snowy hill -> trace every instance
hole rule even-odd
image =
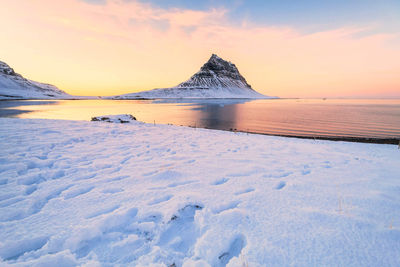
[[[118,99],[151,98],[271,98],[257,92],[248,84],[243,76],[239,72],[237,68],[233,63],[226,61],[214,54],[213,54],[209,60],[202,66],[200,70],[196,73],[188,80],[176,86],[177,87],[150,90],[137,93],[132,93],[113,97],[111,98]]]
[[[21,75],[17,73],[7,64],[1,61],[0,62],[0,99],[52,99],[54,98],[59,99],[63,99],[72,98],[72,96],[52,85],[48,84],[41,83],[26,79]]]

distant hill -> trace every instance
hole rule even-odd
[[[126,94],[112,97],[114,99],[126,99],[149,98],[271,98],[257,92],[248,84],[243,76],[239,72],[237,68],[233,63],[226,61],[214,54],[213,54],[209,60],[202,66],[200,70],[196,73],[188,80],[174,87],[170,88],[157,89],[135,93]]]
[[[33,81],[25,78],[21,75],[17,73],[7,64],[1,61],[0,62],[0,99],[68,99],[73,98],[72,96],[52,85]]]

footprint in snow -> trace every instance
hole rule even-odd
[[[241,190],[234,193],[236,195],[240,195],[249,193],[255,191],[255,189],[253,188],[247,188],[242,190]]]
[[[228,203],[222,204],[212,209],[212,210],[214,213],[215,214],[219,214],[228,210],[234,209],[242,202],[240,201],[233,201]]]
[[[93,178],[98,174],[96,173],[88,173],[90,174],[86,174],[74,179],[74,181],[84,180],[88,180]]]
[[[174,196],[172,195],[168,195],[158,198],[151,200],[153,201],[148,202],[148,205],[155,205],[160,203],[165,202],[169,200]]]
[[[94,218],[102,215],[110,213],[120,208],[120,205],[116,205],[109,207],[93,212],[84,218],[89,219]]]
[[[196,182],[199,182],[195,180],[190,180],[192,181],[188,181],[178,182],[172,183],[166,186],[170,188],[175,187],[181,186],[189,184]]]
[[[37,190],[37,186],[35,185],[30,185],[32,186],[27,186],[26,190],[25,188],[25,193],[23,194],[27,195],[30,195]]]
[[[182,173],[172,170],[168,170],[164,171],[152,176],[152,180],[155,181],[172,180],[177,179],[183,176]]]
[[[127,175],[122,175],[120,176],[119,176],[112,178],[106,180],[106,182],[113,182],[122,180],[131,177]]]
[[[74,198],[87,193],[94,189],[94,186],[86,186],[88,187],[83,187],[67,191],[66,193],[65,191],[64,198],[65,200]]]
[[[229,181],[229,179],[227,178],[223,178],[219,179],[213,182],[212,185],[221,185]]]
[[[142,176],[150,176],[157,173],[159,171],[156,170],[154,171],[152,171],[142,174]]]
[[[164,168],[172,167],[176,164],[170,163],[162,165],[159,167]]]
[[[194,219],[195,214],[197,210],[200,210],[204,207],[200,204],[188,204],[177,212],[176,214],[172,216],[170,221],[168,222],[167,227],[161,234],[157,245],[161,247],[168,247],[185,255],[195,243],[200,234],[197,226]]]
[[[153,187],[146,189],[148,190],[152,190],[150,191],[155,190],[163,190],[167,188],[165,187],[162,186],[158,187]]]
[[[41,237],[32,238],[28,240],[26,239],[21,240],[12,242],[6,246],[1,246],[0,249],[0,256],[3,260],[7,261],[12,260],[16,260],[21,256],[28,252],[35,251],[40,249],[48,242],[49,238],[48,236],[39,236]]]
[[[303,170],[301,172],[302,175],[307,175],[311,173],[310,166],[307,164],[303,166]]]
[[[154,212],[144,215],[139,219],[137,220],[141,223],[146,222],[152,222],[157,223],[161,221],[163,217],[164,216],[160,213],[156,212]]]
[[[246,245],[246,239],[244,235],[240,234],[239,234],[233,238],[227,250],[227,251],[222,252],[218,257],[216,266],[225,267],[233,257],[238,257],[240,254],[242,250]]]
[[[124,191],[123,189],[119,188],[107,188],[109,189],[104,189],[102,192],[102,193],[111,194],[122,192]]]
[[[0,208],[2,208],[10,206],[18,202],[25,200],[25,198],[21,197],[14,197],[16,198],[5,199],[7,200],[2,200],[0,203]],[[0,220],[1,222],[1,218]]]
[[[289,171],[279,170],[275,173],[267,174],[263,175],[264,178],[283,178],[288,176],[292,174],[294,172]]]
[[[17,195],[17,193],[7,193],[0,195],[0,201],[6,200],[12,198],[16,197]]]
[[[68,186],[63,186],[59,187],[41,195],[41,196],[37,198],[33,201],[28,209],[24,211],[14,211],[14,212],[0,218],[0,222],[12,221],[25,219],[26,218],[32,215],[39,213],[43,208],[45,206],[53,199],[57,198],[65,191],[69,189],[73,185],[66,185]]]
[[[330,161],[326,161],[322,162],[324,163],[322,166],[322,167],[327,168],[331,168],[331,166]]]
[[[286,186],[286,182],[282,181],[278,183],[275,187],[275,189],[279,190]]]

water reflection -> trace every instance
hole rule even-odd
[[[152,101],[155,104],[180,104],[180,106],[184,106],[189,107],[190,110],[195,111],[193,120],[194,120],[196,125],[191,125],[196,127],[216,129],[229,130],[234,130],[238,128],[237,121],[238,105],[250,102],[255,100],[249,99],[161,99]]]
[[[51,100],[47,101],[47,100],[42,101],[20,100],[15,101],[11,100],[6,100],[8,101],[0,101],[0,117],[17,117],[21,114],[27,113],[34,112],[33,108],[31,111],[28,107],[27,108],[21,109],[18,107],[24,106],[28,106],[47,105],[54,105],[58,104],[58,101]]]
[[[218,104],[204,104],[199,107],[192,109],[200,111],[196,113],[196,119],[199,123],[201,128],[225,129],[223,130],[233,129],[237,128],[236,122],[237,114],[237,104],[230,104],[226,105]]]
[[[242,104],[247,102],[256,101],[252,99],[156,99],[158,100],[153,100],[152,103],[157,104],[178,104],[199,105],[218,105],[222,106],[236,104]]]
[[[337,100],[297,99],[252,100],[242,99],[164,99],[162,100],[75,100],[45,101],[0,101],[0,116],[5,117],[57,119],[89,120],[94,116],[121,114],[133,114],[138,120],[150,123],[170,124],[227,130],[234,129],[253,132],[282,135],[311,136],[346,136],[390,138],[400,138],[400,100],[357,100],[341,99]]]

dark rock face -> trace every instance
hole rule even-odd
[[[91,121],[99,121],[113,123],[129,123],[137,120],[135,117],[130,114],[122,114],[120,115],[112,115],[93,117],[92,116]]]
[[[12,76],[20,76],[21,78],[21,75],[16,73],[15,72],[10,66],[9,68],[9,65],[5,63],[0,61],[0,73],[1,73]]]
[[[240,74],[237,68],[233,63],[226,61],[214,54],[212,54],[211,58],[201,67],[200,71],[193,75],[189,80],[182,83],[177,86],[179,88],[189,88],[206,89],[214,87],[221,88],[240,88],[253,90],[250,85],[246,82],[245,78]]]

